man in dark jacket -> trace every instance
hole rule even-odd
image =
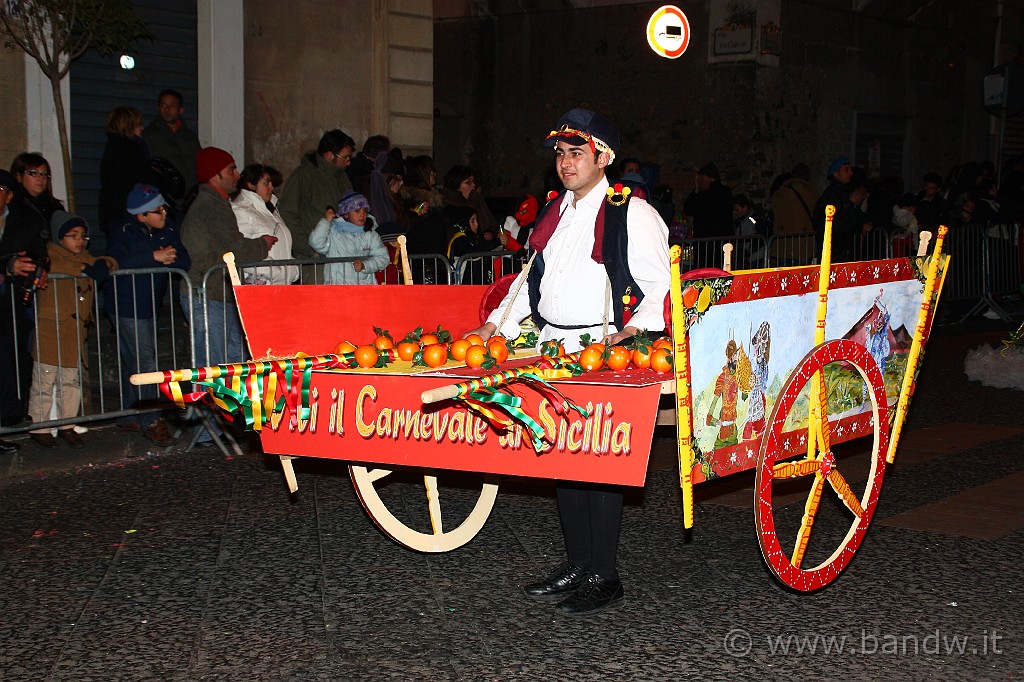
[[[148,372],[157,370],[157,342],[156,317],[161,309],[171,276],[162,274],[143,274],[127,276],[114,276],[105,283],[104,308],[117,329],[121,366],[121,409],[129,409],[143,402],[153,402],[159,398],[155,386],[132,386],[128,380],[132,373]],[[127,197],[126,210],[122,224],[111,232],[106,253],[117,261],[121,269],[173,268],[187,271],[191,266],[191,260],[175,228],[167,222],[167,203],[156,187],[137,183]],[[173,445],[175,441],[162,414],[149,412],[128,418],[120,425],[127,430],[138,432],[157,445],[163,447]]]
[[[699,170],[695,179],[695,188],[686,199],[684,203],[684,213],[691,219],[691,236],[699,238],[710,237],[729,237],[733,236],[732,199],[732,191],[721,183],[719,172],[714,163],[708,163]]]
[[[196,176],[196,156],[201,147],[197,134],[187,127],[181,117],[184,112],[183,97],[177,90],[165,89],[158,96],[158,117],[143,130],[142,136],[152,156],[167,159],[185,180],[184,188],[186,192],[199,181]],[[182,197],[172,197],[177,200]]]

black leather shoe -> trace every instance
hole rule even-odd
[[[46,448],[55,448],[59,447],[57,440],[49,433],[30,433],[30,438],[39,445]]]
[[[73,449],[81,449],[86,447],[85,441],[72,429],[62,429],[58,431],[58,436],[70,445]]]
[[[13,442],[0,439],[0,454],[10,454],[16,452],[20,449],[20,444]]]
[[[536,600],[545,601],[564,598],[571,593],[584,582],[588,574],[586,570],[566,562],[561,565],[544,581],[526,585],[523,589],[526,596]]]
[[[586,616],[622,606],[624,602],[624,592],[620,579],[607,580],[596,574],[590,574],[583,583],[575,591],[556,606],[556,610],[566,616]]]

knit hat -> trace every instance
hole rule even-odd
[[[227,167],[235,164],[235,161],[231,154],[217,147],[206,147],[199,150],[196,155],[197,179],[199,183],[204,183],[222,171]]]
[[[828,168],[827,176],[831,177],[835,173],[841,169],[843,165],[848,165],[851,163],[848,157],[842,156],[844,157],[839,157],[834,160],[833,161]]]
[[[574,108],[562,116],[557,125],[556,129],[551,131],[545,139],[545,146],[554,147],[557,141],[561,140],[572,145],[589,144],[592,151],[609,153],[611,163],[615,160],[615,149],[619,147],[620,142],[618,133],[610,120],[591,110],[579,108]]]
[[[167,203],[166,202],[158,189],[150,185],[146,185],[141,183],[136,183],[126,199],[126,207],[128,214],[137,215],[156,210]]]
[[[51,221],[51,231],[54,236],[55,241],[59,241],[72,229],[76,227],[82,227],[88,233],[89,228],[87,222],[81,217],[66,211],[58,210],[53,215]]]
[[[364,208],[369,209],[369,203],[365,196],[356,192],[348,192],[342,198],[337,205],[337,214],[341,216],[354,211]]]
[[[718,180],[720,179],[720,175],[716,165],[712,162],[708,162],[698,170],[698,175],[703,175]]]

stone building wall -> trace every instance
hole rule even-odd
[[[286,2],[263,0],[245,0],[245,96],[246,158],[275,165],[286,174],[296,166],[302,153],[315,147],[323,131],[339,127],[353,137],[360,148],[369,135],[386,134],[408,154],[430,151],[433,133],[432,65],[433,61],[432,7],[429,0],[293,0]]]
[[[662,180],[675,188],[677,201],[689,193],[695,169],[713,159],[732,188],[764,201],[773,176],[802,161],[820,185],[829,161],[839,155],[854,156],[859,136],[891,135],[894,127],[904,131],[904,161],[900,175],[914,187],[926,171],[946,172],[955,162],[988,157],[988,117],[978,101],[981,79],[993,62],[991,7],[947,0],[926,4],[914,21],[867,16],[850,10],[849,3],[782,2],[783,46],[778,68],[746,63],[708,64],[708,2],[677,2],[689,17],[693,37],[686,53],[676,61],[659,58],[647,46],[643,31],[649,16],[661,3],[641,3],[437,20],[435,28],[435,105],[440,113],[434,129],[438,163],[469,162],[490,194],[511,196],[540,189],[551,155],[539,142],[562,113],[575,105],[598,109],[618,124],[625,154],[660,163]]]

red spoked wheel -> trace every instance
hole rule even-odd
[[[836,340],[820,345],[807,354],[787,381],[774,406],[768,428],[761,441],[755,485],[755,521],[764,558],[772,571],[783,584],[807,593],[822,588],[835,580],[859,548],[875,510],[885,471],[885,460],[889,444],[889,418],[883,378],[876,362],[863,346],[852,341]],[[828,399],[831,389],[848,399],[859,387],[861,400],[860,413],[866,412],[870,402],[871,422],[863,428],[874,432],[865,481],[847,480],[842,470],[854,471],[865,462],[837,461],[832,446],[835,434],[844,427],[837,418],[829,422]],[[790,510],[788,517],[791,532],[780,540],[779,518],[786,504],[777,488],[783,480],[813,476],[804,506],[803,516],[797,520]],[[819,514],[823,491],[827,485],[841,502],[830,510],[828,528],[820,533],[826,543],[823,556],[809,554],[815,521]],[[809,386],[807,406],[797,404],[805,386]],[[809,415],[805,426],[800,426],[801,410]],[[784,541],[793,548],[788,553],[783,547]],[[821,542],[815,542],[814,550],[819,551]]]

